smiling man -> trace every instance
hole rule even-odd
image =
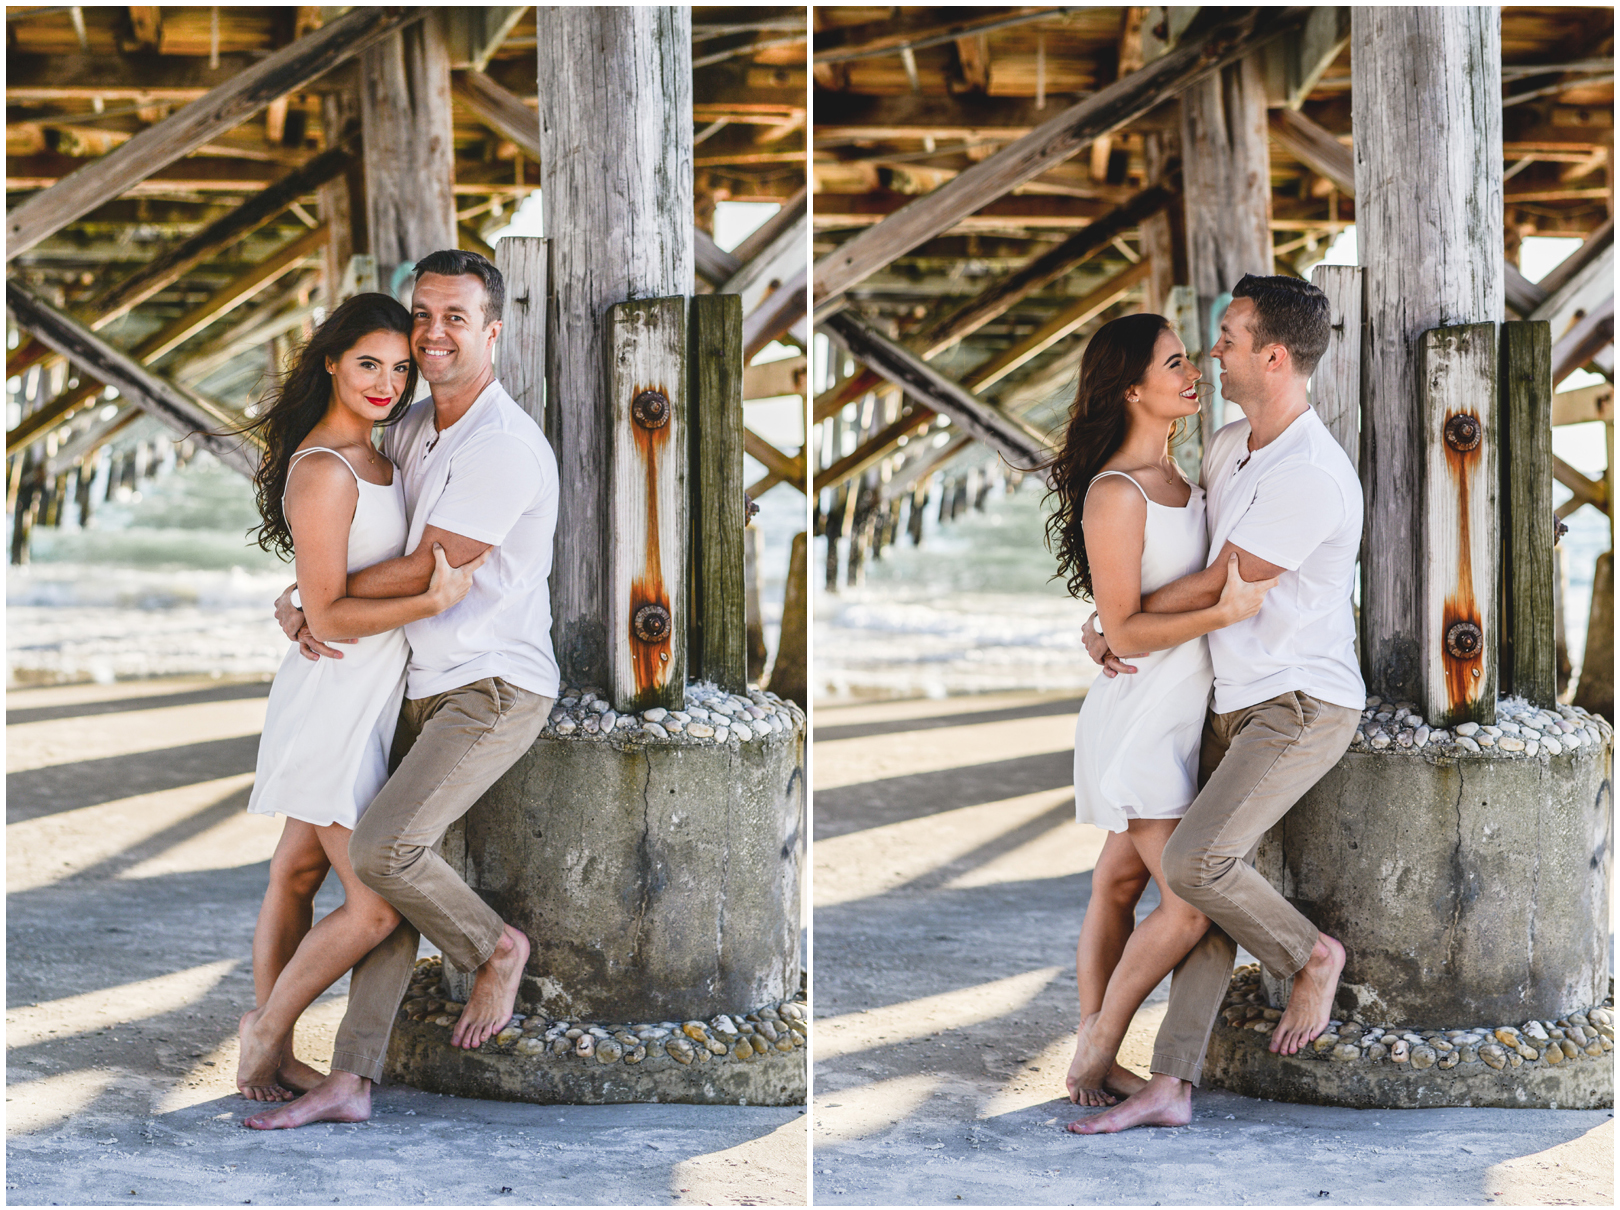
[[[1363,497],[1355,469],[1308,402],[1307,383],[1329,341],[1329,301],[1315,285],[1288,277],[1247,275],[1235,287],[1211,356],[1220,363],[1222,395],[1242,407],[1244,418],[1217,431],[1202,461],[1210,544],[1207,567],[1150,593],[1141,603],[1146,612],[1182,612],[1216,603],[1233,554],[1245,581],[1280,578],[1255,616],[1208,634],[1215,689],[1202,736],[1198,795],[1163,850],[1163,870],[1173,891],[1212,920],[1211,928],[1175,969],[1165,1019],[1157,1035],[1148,1085],[1105,1113],[1068,1125],[1076,1133],[1106,1133],[1140,1125],[1186,1125],[1191,1119],[1191,1089],[1199,1080],[1210,1032],[1227,991],[1239,943],[1281,979],[1292,979],[1291,996],[1269,1043],[1273,1052],[1293,1055],[1324,1031],[1346,956],[1340,942],[1322,933],[1252,867],[1259,839],[1344,755],[1367,696],[1356,655],[1352,595],[1363,520]],[[1135,671],[1110,651],[1088,621],[1083,630],[1088,650],[1110,676]]]
[[[432,574],[435,543],[457,567],[491,550],[465,599],[445,612],[404,627],[411,649],[406,690],[391,757],[392,776],[356,824],[349,851],[356,873],[405,917],[398,929],[355,968],[329,1078],[297,1100],[246,1120],[250,1127],[272,1130],[325,1120],[358,1121],[370,1116],[370,1085],[380,1077],[393,1020],[415,963],[419,931],[441,949],[447,962],[476,974],[472,993],[452,1033],[452,1045],[476,1049],[509,1021],[531,943],[497,915],[433,849],[442,836],[536,740],[558,691],[559,675],[551,644],[548,582],[558,499],[557,460],[539,428],[496,381],[492,360],[505,296],[503,277],[489,260],[469,252],[439,251],[416,264],[411,349],[432,396],[414,403],[399,424],[384,430],[383,449],[401,477],[411,524],[404,555],[349,575],[348,596],[403,597],[424,591]],[[277,620],[311,659],[342,657],[312,636],[286,594],[277,603]]]

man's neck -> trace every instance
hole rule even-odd
[[[432,392],[435,414],[435,428],[441,431],[451,426],[461,419],[495,379],[493,367],[486,367],[480,376],[465,386],[445,387],[433,387]]]
[[[1264,448],[1282,434],[1301,415],[1310,409],[1305,384],[1296,382],[1257,402],[1239,404],[1251,426],[1248,448],[1252,451]]]

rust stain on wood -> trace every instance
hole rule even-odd
[[[654,429],[632,422],[630,428],[634,436],[643,472],[646,496],[646,546],[640,573],[631,580],[626,639],[631,653],[636,698],[663,687],[667,683],[673,660],[673,626],[667,627],[662,639],[647,641],[636,634],[635,617],[648,605],[659,607],[670,617],[674,615],[663,573],[660,543],[659,490],[659,465],[668,448],[673,425],[666,423]],[[661,384],[638,384],[631,389],[631,399],[646,391],[655,391],[669,399],[671,393]]]
[[[1458,623],[1468,623],[1484,631],[1481,612],[1475,596],[1472,566],[1470,519],[1470,477],[1479,470],[1485,447],[1484,441],[1476,441],[1472,448],[1461,452],[1442,439],[1448,476],[1456,496],[1459,553],[1453,590],[1445,597],[1441,626],[1442,662],[1445,673],[1448,706],[1453,712],[1475,702],[1484,683],[1485,642],[1471,657],[1458,657],[1445,647],[1444,638]],[[1457,415],[1468,416],[1483,428],[1479,415],[1469,408],[1449,408],[1441,429]]]

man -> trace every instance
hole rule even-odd
[[[392,1023],[414,965],[420,930],[460,969],[476,971],[473,990],[452,1033],[451,1044],[475,1049],[508,1023],[529,952],[529,939],[498,916],[432,849],[446,831],[534,743],[548,715],[560,681],[550,639],[549,578],[558,496],[557,460],[539,428],[496,381],[491,359],[504,301],[504,281],[492,262],[474,253],[440,250],[415,265],[412,353],[432,393],[384,433],[383,450],[401,474],[411,523],[405,555],[350,575],[347,592],[356,597],[403,597],[424,591],[431,576],[435,543],[456,567],[492,550],[463,602],[442,614],[406,625],[411,648],[406,691],[390,759],[395,772],[357,824],[349,849],[356,873],[406,918],[352,973],[347,1011],[337,1035],[331,1076],[301,1098],[246,1121],[256,1129],[276,1129],[325,1120],[356,1121],[370,1117],[370,1085],[380,1077]],[[286,593],[277,603],[277,619],[310,658],[342,658],[311,635]]]
[[[1221,395],[1241,406],[1245,418],[1217,431],[1202,462],[1210,542],[1207,568],[1150,593],[1141,607],[1149,612],[1181,612],[1215,604],[1233,553],[1245,581],[1280,578],[1255,617],[1207,635],[1216,681],[1202,740],[1199,793],[1163,851],[1164,873],[1172,890],[1211,919],[1211,929],[1175,969],[1167,1013],[1157,1037],[1148,1085],[1104,1113],[1069,1125],[1077,1133],[1107,1133],[1139,1125],[1186,1125],[1191,1119],[1191,1088],[1198,1083],[1208,1038],[1229,984],[1238,943],[1292,986],[1289,1003],[1269,1042],[1273,1053],[1294,1054],[1326,1029],[1344,960],[1342,945],[1320,932],[1252,867],[1258,841],[1347,750],[1366,698],[1356,654],[1352,594],[1363,519],[1362,493],[1354,467],[1307,402],[1307,380],[1329,341],[1329,305],[1321,290],[1298,279],[1247,275],[1237,284],[1212,355],[1221,365]],[[1131,672],[1086,623],[1087,648],[1109,676]]]

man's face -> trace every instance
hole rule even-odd
[[[1250,298],[1238,298],[1231,302],[1221,320],[1219,337],[1210,354],[1221,366],[1219,380],[1222,397],[1238,404],[1258,398],[1265,374],[1266,352],[1255,348],[1252,326],[1255,315],[1255,305]]]
[[[418,279],[413,293],[411,349],[422,377],[432,386],[450,386],[479,379],[491,369],[494,343],[502,325],[497,321],[485,324],[484,309],[487,297],[484,285],[476,276],[427,274]]]

